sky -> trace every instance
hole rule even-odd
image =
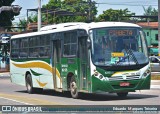
[[[114,9],[123,9],[127,8],[132,12],[137,14],[135,15],[143,15],[144,11],[142,6],[144,6],[146,8],[150,5],[152,5],[153,8],[158,9],[158,0],[93,0],[97,3],[100,3],[95,6],[97,6],[98,14],[98,15],[103,13],[103,11],[104,11],[111,8]],[[15,0],[12,5],[18,5],[22,7],[22,8],[21,12],[19,16],[15,17],[16,20],[22,19],[26,17],[27,10],[25,9],[30,9],[39,7],[38,6],[38,0]],[[43,5],[48,3],[49,0],[41,0],[41,4]]]

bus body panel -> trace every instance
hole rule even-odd
[[[96,72],[100,73],[98,74],[100,75],[95,76],[95,71],[92,72],[92,91],[93,93],[102,92],[134,92],[136,90],[150,89],[151,78],[151,74],[150,72],[145,76],[143,76],[146,71],[148,72],[149,68],[150,69],[149,65],[147,65],[139,70],[120,71],[108,71],[103,69],[97,68],[93,65],[90,65],[94,68],[96,68]],[[127,85],[121,86],[121,83],[126,83],[130,85]],[[102,78],[99,77],[101,76]]]
[[[78,73],[79,69],[78,65],[79,67],[78,63],[79,63],[77,58],[62,58],[61,61],[61,67],[62,67],[61,71],[61,75],[63,79],[63,83],[64,81],[63,86],[63,90],[68,90],[69,86],[68,88],[69,85],[67,83],[67,77],[74,76],[75,76],[75,78],[77,81],[78,88],[79,86],[80,88],[79,84],[79,80],[78,82],[79,78],[79,71]]]
[[[150,79],[151,75],[147,76],[145,79],[139,80],[135,80],[119,81],[102,81],[98,79],[93,76],[92,79],[92,91],[93,93],[102,92],[115,92],[113,93],[120,92],[134,92],[135,90],[139,90],[150,89]],[[124,87],[120,87],[120,83],[122,82],[126,82],[130,83],[130,86]]]
[[[52,68],[53,70],[52,66],[45,62],[40,60],[34,60],[36,61],[23,62],[19,62],[11,61],[10,70],[11,68],[11,81],[14,83],[25,86],[25,77],[27,72],[29,72],[31,74],[33,83],[33,87],[40,88],[54,89],[53,77],[52,72]],[[60,80],[61,80],[59,76],[61,75],[57,74],[57,82],[60,86],[61,82]],[[35,63],[40,63],[38,64]],[[57,71],[58,73],[58,70]]]
[[[19,69],[12,64],[12,60],[10,63],[10,70],[11,82],[17,84],[25,86],[25,73],[26,73],[23,69]]]

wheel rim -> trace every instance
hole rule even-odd
[[[29,83],[30,80],[27,78],[26,87],[27,85],[27,90],[30,91],[31,89],[31,85]]]
[[[75,82],[72,82],[71,85],[71,92],[74,96],[77,92],[77,87]]]
[[[30,91],[31,87],[27,82],[27,87],[28,91]]]

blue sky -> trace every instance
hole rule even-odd
[[[104,11],[111,8],[114,9],[123,9],[128,8],[129,10],[129,11],[137,13],[135,14],[138,15],[142,15],[144,12],[142,5],[143,6],[147,8],[150,4],[151,5],[155,8],[158,9],[158,0],[94,0],[95,2],[99,3],[101,3],[97,5],[98,13],[98,15],[103,13],[103,11]],[[19,18],[17,19],[25,18],[26,16],[26,9],[37,8],[38,6],[38,0],[14,0],[16,1],[12,4],[14,5],[18,5],[22,7],[22,9],[20,15],[16,17],[16,19]],[[41,4],[44,5],[42,4],[47,4],[49,0],[41,0]],[[104,3],[106,4],[103,4]]]

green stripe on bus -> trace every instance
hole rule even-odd
[[[31,71],[33,75],[38,76],[43,75],[41,74],[36,72],[31,69],[29,70]]]

